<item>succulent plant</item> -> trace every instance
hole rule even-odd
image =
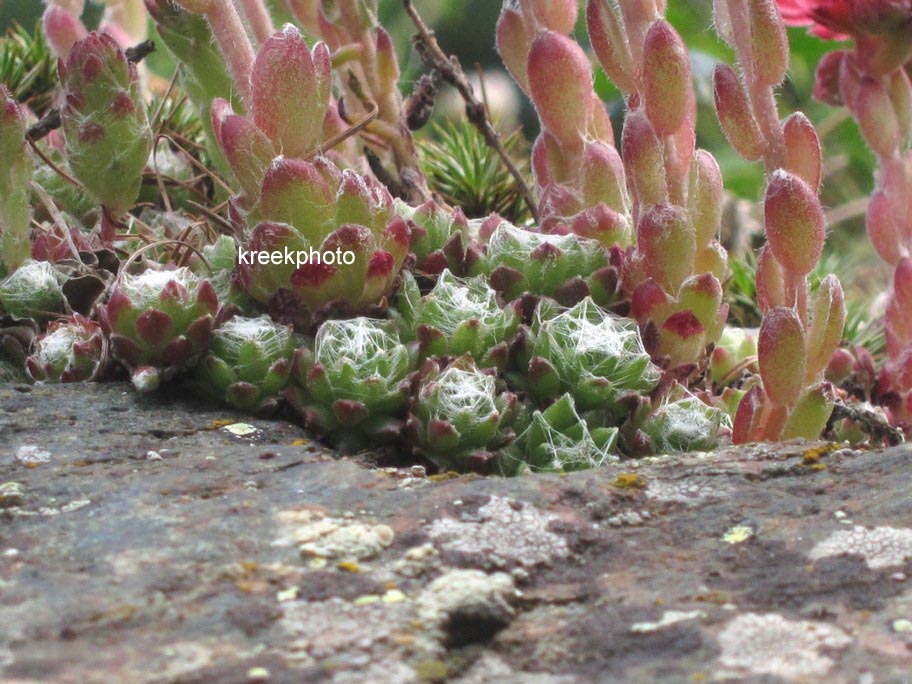
[[[550,318],[544,316],[545,308],[539,305],[533,328],[521,354],[521,376],[516,379],[537,399],[542,401],[569,393],[573,398],[579,410],[586,411],[598,409],[617,414],[622,410],[618,402],[626,392],[649,393],[657,384],[661,375],[646,353],[635,322],[609,314],[587,297],[573,307]]]
[[[254,228],[244,249],[239,252],[238,281],[252,298],[282,316],[301,318],[317,314],[328,307],[356,311],[369,309],[390,294],[408,252],[409,228],[405,220],[394,214],[392,196],[378,181],[347,170],[341,172],[324,157],[310,162],[278,157],[265,175],[259,208],[263,221]]]
[[[515,427],[522,424],[522,411],[515,394],[499,390],[496,374],[490,370],[480,370],[467,354],[445,366],[434,360],[427,361],[422,368],[417,393],[413,401],[408,422],[408,432],[417,451],[444,469],[463,472],[468,471],[501,472],[516,465],[501,451],[516,439]]]
[[[431,187],[445,202],[461,209],[468,218],[482,218],[494,213],[513,223],[521,223],[528,218],[528,209],[515,179],[475,127],[467,121],[457,121],[448,126],[434,125],[431,136],[418,141],[421,168],[425,174]],[[504,147],[521,171],[527,171],[528,164],[518,154],[523,151],[524,140],[519,129],[503,139]]]
[[[207,398],[262,415],[275,412],[283,391],[290,382],[295,343],[294,335],[291,327],[274,324],[269,317],[249,318],[235,316],[215,330],[205,356],[192,370],[192,386],[196,392]]]
[[[47,44],[43,31],[36,26],[33,30],[14,24],[0,40],[0,81],[10,92],[14,101],[26,103],[32,111],[39,115],[43,115],[53,101],[57,86],[57,58]]]
[[[482,368],[492,367],[505,368],[509,355],[509,343],[519,328],[519,316],[513,308],[500,308],[496,293],[481,276],[462,280],[444,269],[432,291],[422,297],[414,280],[409,274],[404,275],[397,311],[402,324],[403,339],[417,344],[421,357],[471,355]]]
[[[709,451],[722,446],[730,435],[732,425],[728,414],[724,411],[708,405],[695,396],[685,394],[677,397],[672,396],[668,398],[646,418],[640,428],[650,439],[652,450],[657,454],[663,454],[696,451]]]
[[[141,391],[153,391],[165,379],[195,363],[208,346],[219,310],[219,303],[212,285],[186,268],[171,270],[147,270],[137,275],[123,273],[109,300],[99,310],[99,320],[111,343],[114,357],[126,365],[131,372],[133,384]]]
[[[115,41],[109,35],[94,33],[76,43],[60,72],[66,100],[61,114],[69,166],[88,191],[116,221],[131,208],[139,195],[141,177],[152,148],[152,134],[148,123],[135,64],[130,64]],[[103,236],[108,243],[113,239],[113,226]]]
[[[73,316],[52,323],[46,333],[37,338],[33,343],[31,352],[26,361],[29,374],[35,381],[52,382],[83,382],[95,379],[103,369],[106,359],[107,344],[100,326],[90,319],[75,313]]]
[[[31,181],[34,168],[34,163],[26,141],[26,124],[24,114],[5,86],[0,83],[0,274],[11,273],[29,257],[30,209]]]
[[[740,377],[739,370],[756,370],[757,345],[756,341],[757,331],[740,328],[726,327],[723,331],[712,353],[710,361],[710,369],[712,382],[717,386],[727,385]]]
[[[490,279],[491,286],[509,302],[527,293],[550,297],[566,306],[571,306],[589,295],[597,304],[608,305],[614,301],[618,293],[619,275],[617,266],[611,264],[608,251],[598,242],[572,234],[562,235],[549,235],[523,230],[503,220],[486,241],[484,253],[472,266],[472,274],[483,274]]]
[[[565,394],[543,411],[534,411],[529,427],[521,434],[516,443],[517,449],[511,451],[522,465],[536,472],[566,472],[598,467],[618,459],[615,452],[618,434],[618,428],[592,427],[579,415],[571,395]]]
[[[458,275],[465,275],[467,250],[470,240],[468,223],[461,209],[447,210],[431,200],[417,207],[412,207],[398,198],[395,202],[395,212],[410,223],[411,231],[410,251],[416,258],[415,273],[437,277],[445,268]]]
[[[47,261],[27,261],[8,277],[0,283],[0,307],[6,313],[16,318],[25,319],[46,320],[64,311],[65,302],[62,289],[63,275]]]
[[[410,394],[411,377],[416,368],[416,357],[400,340],[394,323],[362,317],[349,320],[329,320],[322,324],[315,339],[313,350],[302,348],[296,352],[294,367],[295,387],[287,395],[292,404],[311,428],[326,436],[343,450],[350,451],[398,437],[402,428]]]

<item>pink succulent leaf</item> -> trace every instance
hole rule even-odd
[[[778,307],[765,314],[761,326],[758,339],[758,353],[760,373],[765,391],[773,403],[783,407],[795,405],[804,387],[807,368],[807,343],[803,326],[796,312],[790,308]]]

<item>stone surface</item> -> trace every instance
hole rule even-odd
[[[713,454],[625,462],[571,475],[498,479],[473,476],[426,476],[420,467],[384,468],[368,457],[339,460],[290,423],[259,420],[171,396],[139,397],[121,384],[0,389],[0,682],[180,682],[551,683],[827,682],[834,684],[908,684],[912,679],[912,452],[907,447],[867,452],[800,444],[722,450]]]

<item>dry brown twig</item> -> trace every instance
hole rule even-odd
[[[520,171],[510,157],[498,133],[490,121],[485,104],[476,97],[457,58],[453,56],[447,56],[440,47],[432,31],[425,23],[414,7],[412,0],[403,0],[404,7],[419,32],[413,39],[414,45],[423,62],[430,68],[437,70],[442,78],[457,90],[465,103],[467,118],[481,133],[487,142],[498,154],[515,180],[526,202],[535,221],[539,218],[537,204],[531,189]]]

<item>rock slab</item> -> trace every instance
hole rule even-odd
[[[380,468],[372,458],[338,458],[288,422],[259,420],[171,396],[139,397],[122,384],[53,387],[0,386],[0,682],[203,682],[550,683],[825,682],[835,684],[910,684],[912,678],[912,452],[908,447],[866,452],[815,444],[764,446],[622,463],[583,473],[503,479],[448,475],[428,477],[420,467]]]

